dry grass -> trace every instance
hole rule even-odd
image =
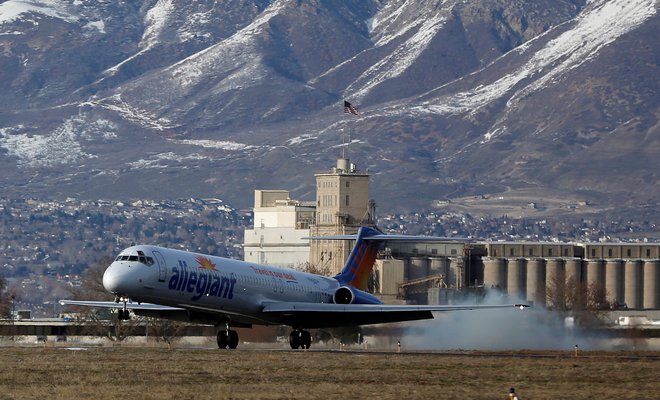
[[[515,386],[523,399],[590,398],[594,399],[613,398],[644,399],[657,398],[660,388],[657,371],[660,366],[660,353],[596,353],[577,358],[567,353],[515,353],[499,355],[489,353],[453,354],[411,354],[311,351],[217,350],[141,348],[93,348],[75,351],[62,348],[8,348],[1,348],[0,399],[38,398],[43,399],[220,399],[224,398],[259,399],[298,398],[302,399],[365,398],[391,399],[438,398],[505,399],[509,386]]]

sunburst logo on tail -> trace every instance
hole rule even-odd
[[[201,270],[202,269],[207,270],[216,271],[216,264],[215,264],[208,258],[200,256],[199,255],[196,259],[199,264]]]

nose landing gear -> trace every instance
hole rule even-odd
[[[117,315],[118,320],[123,321],[130,320],[130,313],[128,309],[127,310],[127,305],[128,299],[123,297],[116,297],[114,302],[118,303],[123,302],[123,308],[119,309],[118,308]]]

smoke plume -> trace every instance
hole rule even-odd
[[[596,341],[590,340],[578,333],[576,329],[566,326],[564,319],[558,314],[540,307],[527,308],[523,310],[512,308],[457,311],[435,313],[435,319],[407,324],[401,339],[402,345],[409,349],[480,350],[521,350],[525,349],[552,350],[571,350],[576,345],[583,349],[599,347]],[[501,297],[489,294],[481,304],[502,304]]]

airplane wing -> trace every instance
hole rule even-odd
[[[518,308],[523,309],[530,306],[525,304],[487,305],[423,305],[419,306],[403,305],[363,304],[306,303],[286,302],[270,302],[264,304],[263,313],[276,315],[286,320],[307,328],[326,328],[350,325],[362,325],[382,323],[408,321],[433,318],[433,312],[441,312],[465,310],[504,308]]]
[[[118,303],[114,301],[88,301],[66,300],[61,300],[58,302],[62,305],[85,306],[103,308],[123,308],[123,303]],[[164,311],[180,311],[185,310],[184,308],[174,307],[148,303],[133,303],[129,302],[126,306],[128,309],[139,310]]]
[[[433,318],[433,312],[442,312],[464,310],[507,308],[518,308],[523,309],[530,306],[523,304],[487,305],[418,305],[352,304],[290,302],[268,302],[263,304],[262,313],[272,316],[266,320],[275,321],[292,326],[303,326],[308,329],[317,328],[328,328],[355,325],[362,325],[419,320]],[[163,317],[165,313],[172,316],[180,312],[189,312],[192,308],[210,315],[227,314],[221,310],[209,309],[199,309],[195,307],[176,307],[147,303],[132,303],[128,302],[126,307],[135,311],[141,315]],[[107,308],[122,308],[124,304],[111,301],[90,301],[60,300],[60,305],[68,305]],[[214,320],[211,316],[206,322]],[[237,318],[237,322],[242,319]]]

